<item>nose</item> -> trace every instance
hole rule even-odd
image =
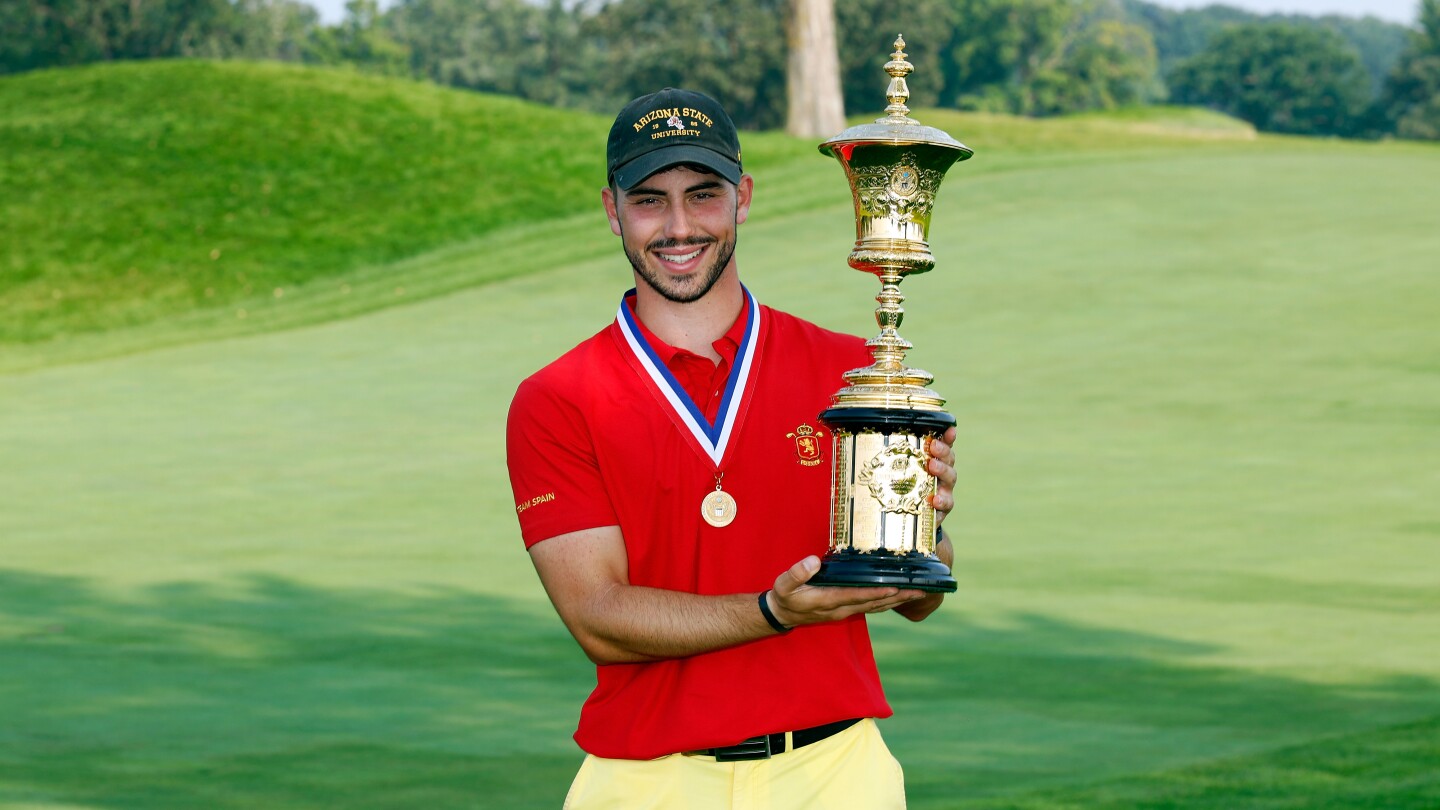
[[[677,240],[682,242],[692,236],[695,232],[695,226],[687,206],[683,203],[669,206],[664,232],[667,238]]]

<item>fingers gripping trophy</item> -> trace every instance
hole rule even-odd
[[[857,238],[848,263],[852,268],[877,275],[881,283],[876,317],[881,333],[867,342],[874,363],[845,373],[846,386],[833,396],[831,405],[819,418],[832,429],[834,449],[830,548],[810,584],[864,587],[883,585],[950,593],[958,587],[947,566],[936,556],[937,520],[930,498],[937,481],[928,471],[930,441],[957,423],[943,408],[946,401],[928,387],[934,375],[903,365],[905,353],[914,346],[897,332],[903,319],[901,280],[933,269],[934,259],[927,240],[932,210],[943,174],[956,162],[970,158],[974,152],[944,132],[909,118],[907,78],[914,68],[905,58],[903,38],[897,38],[891,60],[883,67],[890,77],[885,118],[847,129],[819,146],[821,152],[837,159],[847,175],[854,203]]]

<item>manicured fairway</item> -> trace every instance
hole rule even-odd
[[[951,172],[936,212],[936,272],[909,280],[905,333],[960,421],[961,495],[952,522],[961,592],[922,626],[881,615],[871,625],[896,718],[883,723],[918,808],[1435,808],[1440,793],[1440,294],[1439,149],[1266,140],[1054,152],[1010,143],[987,150],[984,125],[936,119],[980,153]],[[518,275],[477,287],[433,281],[485,263],[485,243],[371,274],[377,284],[434,283],[434,298],[340,320],[77,363],[67,347],[29,347],[0,380],[0,803],[15,808],[556,808],[580,755],[568,737],[593,674],[547,604],[519,541],[504,470],[501,427],[510,396],[522,376],[607,323],[629,276],[597,213],[509,235]],[[757,176],[757,207],[741,234],[741,272],[760,299],[833,327],[869,335],[874,283],[843,264],[854,231],[840,171],[820,158],[769,167]],[[545,251],[544,267],[526,264],[524,245]]]

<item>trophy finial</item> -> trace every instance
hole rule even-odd
[[[884,69],[892,77],[886,92],[888,104],[885,110],[889,119],[880,119],[896,123],[914,124],[918,123],[908,117],[909,109],[905,103],[910,96],[905,77],[914,71],[914,66],[906,60],[905,43],[902,35],[897,35],[894,45],[895,50],[891,55],[891,60],[884,65]]]

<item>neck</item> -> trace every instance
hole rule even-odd
[[[704,297],[694,302],[680,303],[668,300],[657,293],[637,277],[636,315],[654,335],[673,347],[686,350],[717,362],[721,359],[712,344],[723,336],[735,322],[744,304],[744,295],[733,263]]]

